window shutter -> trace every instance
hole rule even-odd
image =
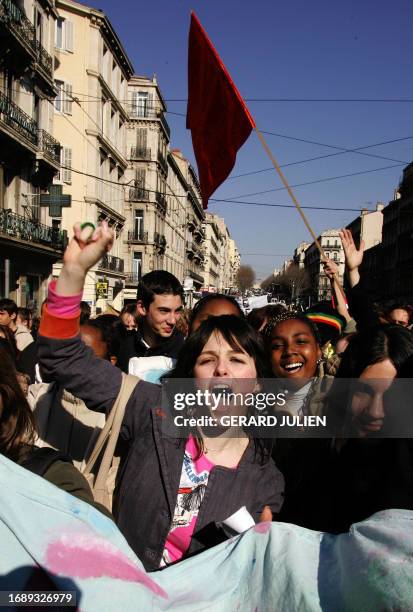
[[[140,148],[145,149],[147,145],[147,129],[145,128],[138,128],[137,131],[137,147]]]
[[[71,169],[70,169],[72,165],[72,149],[68,147],[64,147],[63,150],[63,166],[66,166],[63,170],[63,182],[67,183],[71,183]]]
[[[71,84],[67,83],[65,83],[64,88],[64,97],[63,112],[67,114],[72,114],[72,103],[73,105],[72,94],[73,88]]]
[[[65,38],[65,49],[70,52],[74,52],[74,25],[71,21],[66,19],[64,22]]]
[[[149,113],[148,114],[149,116],[153,115],[154,103],[154,97],[153,93],[149,92],[148,95],[148,109]]]
[[[136,168],[135,179],[138,187],[145,188],[146,176],[146,172],[144,168],[138,168],[137,170]]]

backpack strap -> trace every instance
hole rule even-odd
[[[94,448],[86,465],[82,471],[83,475],[87,478],[89,477],[97,460],[106,444],[104,454],[96,478],[93,479],[93,491],[95,500],[99,501],[99,491],[105,490],[106,481],[113,461],[114,454],[125,412],[126,406],[130,398],[132,393],[140,379],[134,376],[122,373],[122,382],[120,390],[115,402],[107,418],[105,426],[99,435]]]

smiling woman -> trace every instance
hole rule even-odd
[[[399,375],[404,365],[413,354],[413,333],[399,325],[385,324],[354,336],[345,352],[329,395],[327,411],[328,420],[333,430],[345,436],[367,437],[379,435],[386,424],[387,417],[391,418],[391,412],[395,407],[392,402],[386,401],[394,379]],[[345,384],[342,379],[348,380]]]

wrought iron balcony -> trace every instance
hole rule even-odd
[[[167,203],[165,195],[159,192],[156,192],[156,201],[160,208],[162,213],[165,214],[166,214],[167,207]]]
[[[57,228],[44,225],[35,220],[28,219],[14,213],[9,209],[0,209],[0,234],[26,241],[36,245],[45,245],[58,251],[63,252],[67,245],[68,240],[66,231],[62,231]]]
[[[36,54],[36,61],[38,65],[46,74],[49,78],[53,79],[53,59],[52,57],[38,40],[36,40],[33,42]]]
[[[168,170],[168,165],[166,160],[162,153],[158,149],[157,158],[157,159],[163,171],[167,174]]]
[[[20,8],[11,0],[0,0],[0,24],[4,27],[11,33],[21,46],[33,60],[35,57],[35,50],[33,45],[35,38],[35,27]]]
[[[148,201],[149,199],[149,192],[148,190],[141,187],[131,187],[129,190],[129,200],[133,202]]]
[[[143,232],[129,231],[128,234],[128,242],[131,243],[148,243],[148,232]]]
[[[156,111],[152,108],[150,108],[145,105],[135,105],[131,104],[128,108],[130,117],[136,119],[146,118],[149,119],[157,119],[158,115]]]
[[[98,268],[100,270],[111,271],[119,273],[124,273],[124,260],[109,254],[105,254],[99,263]]]
[[[201,227],[203,226],[197,225],[199,226],[195,227],[194,233],[194,237],[199,241],[197,242],[201,242],[205,240],[205,230]]]
[[[39,152],[43,153],[44,156],[50,160],[55,164],[60,165],[60,154],[61,146],[59,142],[55,139],[46,131],[42,129],[38,129],[38,144]]]
[[[133,160],[151,160],[151,150],[150,148],[138,147],[133,147],[131,148],[130,159]]]
[[[2,123],[6,125],[14,131],[18,136],[22,136],[32,144],[37,145],[38,140],[37,127],[37,123],[19,107],[0,91],[0,128]]]
[[[160,251],[164,251],[166,247],[167,243],[165,236],[159,233],[155,233],[154,237],[154,241],[155,245],[159,248]]]
[[[143,105],[137,105],[130,104],[128,107],[129,114],[132,119],[142,119],[159,120],[163,127],[169,139],[170,137],[170,128],[168,124],[162,111],[153,109]]]
[[[125,284],[135,284],[137,285],[139,283],[140,279],[138,274],[132,274],[134,273],[126,275],[125,282]]]

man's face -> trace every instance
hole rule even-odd
[[[157,335],[163,338],[169,338],[173,332],[177,321],[180,317],[182,312],[182,301],[180,295],[167,294],[161,295],[156,294],[152,303],[146,309],[141,302],[137,302],[137,307],[138,313],[144,317],[146,325],[151,329],[153,334]]]
[[[0,310],[0,324],[7,326],[10,326],[10,323],[16,318],[16,314],[9,315],[9,313],[5,310]]]
[[[389,316],[390,320],[394,323],[403,326],[403,327],[407,327],[409,323],[409,314],[406,310],[397,308],[392,310]]]

